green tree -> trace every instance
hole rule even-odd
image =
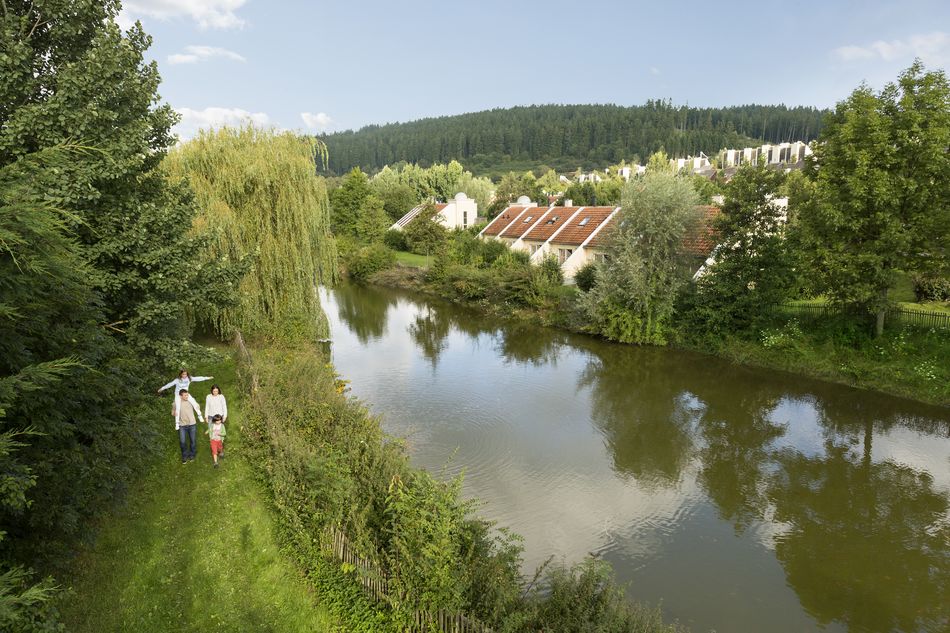
[[[537,204],[543,204],[546,200],[543,190],[532,172],[521,173],[510,172],[503,176],[496,189],[494,201],[489,209],[489,215],[493,216],[522,196],[527,196]]]
[[[593,328],[608,338],[625,342],[666,344],[677,289],[687,281],[679,265],[683,237],[696,218],[697,194],[687,179],[676,176],[672,172],[655,170],[629,182],[624,190],[621,213],[607,249],[607,257],[612,264],[598,268],[595,286],[580,298],[580,304]]]
[[[800,236],[816,287],[837,303],[859,307],[875,314],[875,332],[880,337],[890,302],[888,292],[896,272],[921,273],[947,268],[947,237],[950,230],[950,160],[950,87],[943,71],[925,72],[919,60],[877,94],[865,85],[858,88],[829,115],[814,154],[818,163],[816,195],[799,212]]]
[[[215,226],[215,236],[207,252],[210,260],[244,262],[254,258],[254,269],[242,279],[225,281],[238,288],[241,300],[235,307],[204,304],[197,314],[212,324],[220,335],[229,337],[235,329],[271,336],[325,336],[327,325],[313,285],[335,279],[336,248],[329,231],[329,207],[323,179],[316,175],[314,158],[324,150],[318,141],[308,140],[289,133],[277,133],[248,126],[238,129],[226,128],[213,132],[203,132],[195,139],[181,146],[168,157],[168,173],[177,179],[187,178],[196,193],[200,212],[194,223],[198,231]],[[366,184],[361,172],[335,192],[354,190],[353,182]],[[375,201],[377,218],[386,229],[380,200],[370,195]]]
[[[448,237],[448,231],[441,222],[435,204],[428,203],[421,209],[419,213],[404,229],[407,243],[411,251],[418,254],[435,254],[441,247],[445,245]]]
[[[409,185],[399,181],[397,176],[395,180],[389,180],[385,178],[381,178],[379,173],[370,182],[375,195],[383,201],[384,210],[392,222],[396,221],[417,205],[420,201],[415,192]]]
[[[330,194],[331,224],[334,234],[341,236],[348,236],[352,237],[356,235],[356,226],[367,199],[372,193],[367,176],[358,167],[351,170],[342,180],[341,185]]]
[[[383,200],[371,193],[364,201],[363,205],[354,227],[354,233],[357,239],[365,243],[381,243],[387,230],[392,225],[386,213]]]
[[[784,235],[785,210],[771,201],[783,182],[783,174],[763,166],[748,166],[741,167],[727,186],[722,211],[714,223],[718,245],[714,263],[698,282],[697,310],[702,313],[703,330],[722,331],[743,330],[753,326],[770,313],[770,308],[787,300],[794,284],[793,262]]]
[[[41,3],[6,3],[0,19],[0,41],[4,42],[0,68],[0,166],[9,164],[19,157],[75,139],[96,150],[76,155],[46,179],[45,199],[71,214],[69,222],[96,274],[106,324],[139,349],[177,359],[189,335],[187,308],[199,299],[218,303],[230,300],[210,280],[220,278],[227,263],[198,261],[196,254],[204,248],[205,240],[191,234],[192,204],[187,189],[168,185],[158,168],[173,140],[170,130],[177,118],[171,107],[159,102],[157,91],[160,80],[156,63],[143,60],[151,41],[138,24],[123,34],[113,20],[119,9],[117,0],[51,0]]]

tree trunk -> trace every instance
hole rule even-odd
[[[877,307],[875,329],[875,338],[880,338],[883,334],[886,313],[888,308],[887,301],[888,290],[886,287],[881,289],[880,294],[881,301]]]

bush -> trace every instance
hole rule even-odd
[[[596,282],[596,274],[597,264],[593,261],[586,264],[576,271],[574,278],[575,283],[580,290],[587,292],[593,288]]]
[[[392,266],[395,262],[395,253],[390,249],[379,244],[375,244],[357,249],[346,256],[345,267],[350,277],[356,280],[364,281],[376,272]]]
[[[941,302],[946,301],[950,301],[950,278],[931,276],[916,276],[913,281],[915,298],[918,302],[929,301]]]
[[[408,251],[409,247],[407,242],[405,233],[402,231],[394,229],[390,229],[386,231],[382,242],[389,248],[395,251]]]

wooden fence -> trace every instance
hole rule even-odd
[[[904,327],[912,327],[946,329],[950,329],[950,314],[932,311],[915,310],[902,307],[893,307],[886,313],[886,322]],[[839,306],[828,304],[801,304],[792,303],[778,306],[776,312],[813,317],[835,316],[845,314],[844,310]],[[868,314],[864,315],[854,314],[855,317],[865,316],[869,321],[873,315]]]
[[[352,567],[356,572],[356,579],[370,597],[379,602],[390,602],[390,590],[388,576],[380,564],[372,558],[359,554],[342,531],[330,525],[325,532],[325,547],[327,552],[339,561]],[[430,631],[429,623],[442,633],[493,633],[492,629],[475,619],[461,613],[444,610],[433,612],[415,611],[409,631],[413,633],[424,633]]]

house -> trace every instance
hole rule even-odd
[[[685,158],[670,159],[670,166],[677,171],[687,170],[694,173],[710,167],[710,162],[708,158],[704,153],[700,152],[698,157],[689,156]]]
[[[626,181],[629,181],[631,177],[642,175],[646,171],[646,167],[642,165],[635,165],[633,166],[625,166],[618,168],[618,175]]]
[[[606,260],[606,247],[620,207],[540,207],[522,202],[521,204],[508,207],[478,235],[483,239],[497,239],[507,244],[510,248],[530,253],[532,263],[538,263],[547,256],[557,257],[566,281],[571,282],[579,269],[590,262]],[[697,269],[717,246],[713,227],[720,210],[718,206],[705,205],[699,207],[700,220],[685,236],[682,244],[684,253],[695,262]]]
[[[769,165],[796,165],[813,153],[811,148],[807,143],[800,141],[775,144],[766,144],[756,147],[749,147],[742,149],[725,149],[720,152],[719,159],[722,168],[736,167],[747,164],[758,165],[760,160]]]
[[[438,203],[434,205],[437,212],[436,219],[448,229],[467,228],[474,225],[477,217],[477,203],[463,192],[459,192],[447,203]],[[425,203],[415,207],[403,216],[389,228],[392,230],[402,230],[417,217],[425,207]]]

